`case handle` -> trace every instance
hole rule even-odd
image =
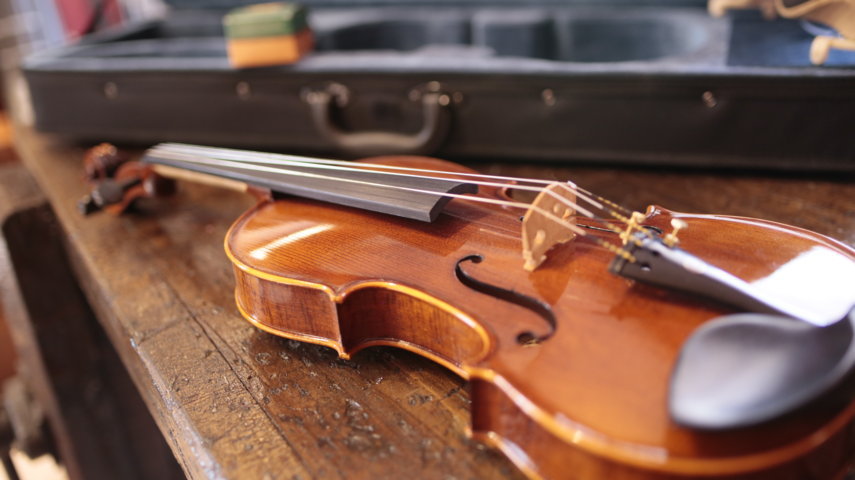
[[[414,134],[404,134],[379,131],[347,132],[335,124],[332,113],[334,108],[343,108],[348,104],[350,96],[349,90],[343,84],[331,83],[324,88],[304,91],[303,98],[309,106],[313,122],[320,134],[342,151],[357,155],[393,154],[426,154],[435,151],[444,141],[449,131],[451,119],[450,105],[451,100],[449,95],[438,91],[438,84],[431,81],[427,91],[412,90],[411,98],[419,96],[422,102],[423,122],[422,128]]]

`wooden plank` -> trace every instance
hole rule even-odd
[[[34,401],[45,413],[49,423],[53,441],[71,479],[156,478],[176,478],[180,471],[148,413],[121,366],[112,347],[98,326],[74,279],[66,258],[58,223],[32,180],[22,166],[8,164],[0,168],[0,204],[4,207],[0,245],[0,271],[4,272],[0,302],[14,334],[15,345],[19,355],[18,376],[34,394]]]
[[[233,303],[231,268],[220,245],[231,220],[250,204],[248,198],[203,187],[185,189],[176,199],[157,203],[147,214],[115,218],[104,216],[83,219],[76,210],[75,201],[86,192],[80,178],[80,150],[24,130],[18,131],[22,155],[47,193],[68,236],[73,259],[85,293],[189,477],[196,478],[344,478],[401,477],[411,475],[414,461],[428,478],[522,478],[503,456],[466,438],[468,400],[461,380],[445,369],[403,352],[368,352],[352,362],[338,361],[328,349],[286,342],[259,331],[241,320]]]
[[[4,219],[16,209],[25,206],[30,206],[44,202],[42,195],[29,175],[19,163],[13,163],[14,153],[11,149],[11,145],[3,145],[3,140],[0,138],[0,187],[0,219]],[[0,384],[15,374],[15,351],[3,309],[0,307]],[[0,270],[0,277],[13,275],[13,272],[6,270]],[[4,118],[0,113],[0,136],[1,138]],[[9,162],[3,162],[4,155],[8,156]]]
[[[11,136],[6,118],[0,111],[0,222],[20,208],[28,208],[45,202],[44,198],[31,177],[17,160],[11,145]],[[0,389],[4,380],[14,375],[16,368],[16,357],[15,350],[6,318],[6,313],[0,298]],[[0,268],[0,278],[9,278],[15,274],[7,264],[6,268]]]
[[[184,186],[176,198],[151,202],[141,213],[115,218],[103,215],[85,219],[76,212],[75,202],[86,190],[79,178],[82,149],[21,128],[17,133],[24,158],[48,196],[66,233],[76,272],[95,311],[188,476],[196,478],[394,478],[417,475],[421,478],[520,478],[520,473],[496,452],[473,443],[463,435],[468,422],[468,399],[464,382],[446,370],[413,355],[391,349],[369,349],[350,361],[338,360],[329,349],[282,340],[258,331],[241,320],[233,304],[231,268],[220,246],[228,226],[251,202],[245,197],[204,187]],[[716,172],[493,165],[482,165],[489,173],[575,180],[578,184],[637,210],[655,202],[675,210],[757,216],[799,225],[855,245],[855,190],[851,177],[747,174]]]

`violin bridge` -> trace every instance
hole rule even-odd
[[[534,200],[523,218],[522,225],[522,252],[525,263],[523,268],[530,272],[535,270],[546,258],[546,254],[553,246],[567,242],[575,238],[576,234],[567,227],[566,223],[575,224],[575,213],[576,197],[573,184],[556,182],[544,188]]]

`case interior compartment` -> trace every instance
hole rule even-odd
[[[713,67],[731,66],[752,67],[811,67],[808,54],[813,37],[802,22],[785,20],[769,22],[752,13],[737,13],[725,19],[710,19],[705,10],[694,8],[622,7],[454,8],[370,8],[322,9],[312,12],[311,23],[316,34],[316,53],[312,62],[323,62],[325,58],[358,53],[362,60],[405,55],[440,60],[444,57],[465,57],[470,70],[488,68],[492,59],[549,60],[551,70],[568,71],[590,68],[589,63],[635,63],[636,71],[642,62],[655,69],[664,64]],[[177,11],[166,20],[141,25],[119,34],[98,35],[49,59],[52,65],[64,58],[114,61],[121,58],[202,58],[221,59],[220,66],[227,67],[220,12],[213,9],[188,12]],[[855,66],[855,52],[833,51],[825,68]]]
[[[313,11],[310,22],[316,35],[316,50],[311,62],[318,63],[331,56],[359,54],[360,58],[398,57],[402,55],[440,59],[444,57],[477,59],[470,69],[486,68],[491,60],[502,59],[549,61],[553,67],[577,63],[656,62],[717,64],[723,61],[724,46],[722,42],[728,28],[726,22],[710,18],[702,9],[664,9],[650,7],[602,8],[582,7],[527,8],[466,8],[426,9],[380,8],[332,9]],[[159,58],[226,57],[225,47],[219,13],[206,12],[179,12],[164,21],[143,25],[126,33],[99,36],[66,51],[61,57],[88,60],[150,57]]]

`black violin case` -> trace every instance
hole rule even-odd
[[[755,12],[741,12],[719,19],[709,17],[703,0],[549,0],[383,1],[348,3],[332,0],[307,0],[317,51],[296,65],[236,70],[228,65],[221,23],[222,13],[242,2],[235,0],[197,2],[173,0],[169,17],[93,36],[76,45],[32,56],[24,66],[38,129],[88,141],[148,143],[174,141],[329,154],[415,153],[474,158],[542,159],[572,161],[817,170],[854,170],[855,162],[855,53],[833,51],[825,67],[812,67],[807,56],[812,37],[798,20],[768,21]]]

